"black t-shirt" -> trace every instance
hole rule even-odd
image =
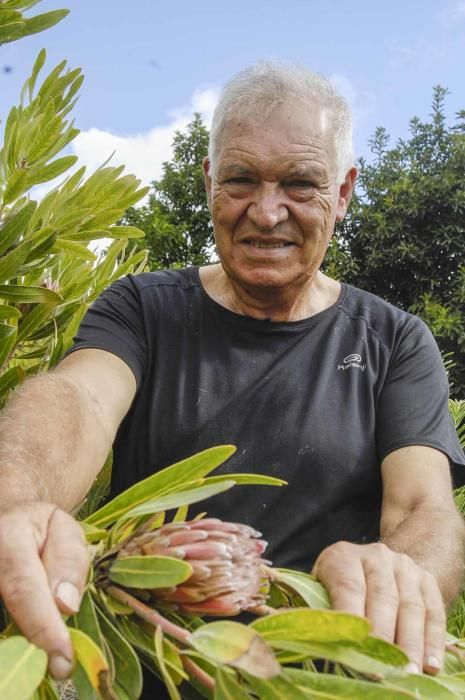
[[[234,314],[211,299],[202,288],[197,268],[132,275],[115,283],[90,307],[71,349],[98,348],[113,352],[128,364],[137,379],[137,394],[115,440],[112,491],[113,496],[161,468],[208,447],[229,442],[237,446],[237,453],[217,472],[259,472],[286,479],[287,487],[240,486],[202,503],[190,513],[207,510],[209,515],[254,525],[270,543],[267,555],[275,565],[308,570],[322,548],[340,539],[360,543],[378,540],[382,491],[379,463],[393,450],[408,445],[426,445],[443,451],[456,466],[465,462],[449,413],[447,380],[437,345],[423,322],[368,293],[343,284],[338,303],[310,318],[294,322],[272,322]]]

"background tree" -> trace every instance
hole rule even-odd
[[[203,123],[199,114],[195,114],[193,121],[189,124],[185,132],[177,131],[174,138],[172,160],[163,164],[163,174],[160,180],[153,181],[147,205],[137,209],[133,208],[127,210],[123,222],[136,226],[145,232],[145,238],[139,245],[149,250],[149,266],[153,269],[160,269],[205,264],[210,260],[214,246],[212,227],[206,199],[202,163],[208,148],[208,131]]]
[[[329,262],[339,270],[347,281],[423,318],[427,322],[443,351],[453,353],[455,364],[451,369],[454,390],[462,394],[465,380],[465,111],[458,113],[456,122],[452,127],[446,124],[444,105],[447,90],[438,86],[434,88],[431,119],[424,122],[415,117],[410,121],[410,136],[389,149],[389,136],[383,128],[378,128],[370,143],[374,161],[359,160],[359,178],[355,196],[348,215],[339,228],[339,238]]]

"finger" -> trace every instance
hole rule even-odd
[[[446,630],[446,615],[443,600],[435,578],[430,574],[426,574],[422,581],[422,590],[426,608],[425,627],[425,634],[423,668],[427,673],[433,674],[437,673],[443,668]]]
[[[399,603],[399,594],[391,558],[386,547],[386,553],[380,550],[378,559],[364,559],[363,564],[367,587],[365,616],[372,622],[372,630],[371,634],[392,643],[395,637]]]
[[[321,553],[312,572],[321,583],[327,588],[333,609],[342,611],[361,616],[365,616],[366,585],[364,572],[360,557],[353,555],[354,546],[344,542],[340,542],[328,548]]]
[[[399,595],[399,603],[395,642],[404,650],[410,661],[409,667],[412,672],[420,672],[423,666],[424,639],[425,623],[425,605],[420,585],[418,569],[406,555],[398,555],[396,571],[396,578]]]
[[[78,611],[86,583],[90,560],[89,553],[82,528],[72,517],[57,508],[53,513],[49,521],[46,541],[41,556],[43,564],[48,576],[50,588],[54,595],[56,603],[61,611],[66,614],[74,614]]]
[[[49,670],[55,678],[60,679],[70,675],[73,665],[73,651],[68,631],[55,604],[44,568],[38,554],[36,538],[31,524],[23,519],[3,518],[0,530],[0,593],[8,610],[23,634],[32,642],[46,651],[49,656]]]

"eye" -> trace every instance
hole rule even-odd
[[[311,188],[314,186],[312,182],[307,180],[297,179],[291,181],[287,183],[287,186],[302,189],[307,188]]]
[[[242,176],[236,176],[238,177],[229,178],[226,182],[226,183],[231,184],[243,185],[252,183],[252,179],[250,177]]]

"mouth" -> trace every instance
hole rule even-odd
[[[280,241],[274,240],[268,241],[252,239],[244,239],[241,243],[245,244],[252,247],[262,249],[280,249],[289,247],[295,245],[294,243],[287,241]]]

